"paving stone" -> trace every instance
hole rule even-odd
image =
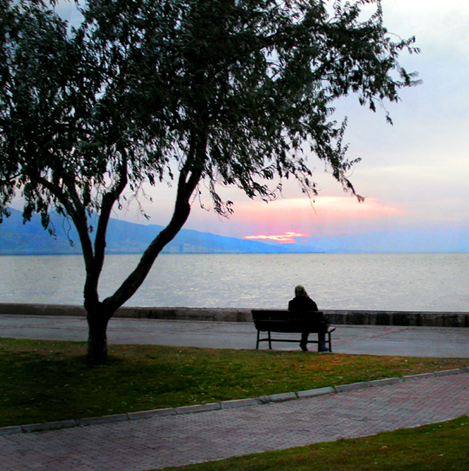
[[[291,393],[283,393],[270,395],[271,401],[274,402],[282,402],[287,401],[294,400],[298,398],[297,394],[293,392],[289,392]]]
[[[22,431],[27,433],[51,430],[56,430],[64,428],[68,428],[77,426],[77,422],[74,420],[65,420],[63,421],[59,421],[43,423],[34,424],[30,424],[21,426]]]
[[[154,417],[157,416],[161,416],[176,415],[176,409],[172,408],[163,408],[159,409],[144,411],[139,411],[135,412],[127,413],[128,418],[131,420],[136,420]]]
[[[308,390],[297,392],[298,397],[300,398],[304,398],[320,396],[335,393],[335,389],[332,387],[327,387],[323,388],[319,388],[310,390]]]
[[[0,430],[0,436],[3,435],[9,435],[19,433],[23,432],[22,431],[22,427],[20,426],[8,426],[6,427],[1,427]]]
[[[100,417],[86,418],[76,420],[78,426],[83,426],[103,424],[113,423],[118,422],[127,421],[128,419],[127,414],[119,414],[117,415],[112,415]]]
[[[271,397],[269,396],[260,396],[262,397],[258,397],[259,402],[263,404],[267,404],[267,403],[271,402]]]
[[[435,372],[434,375],[438,377],[444,376],[448,376],[460,374],[464,373],[465,371],[461,369],[453,369],[451,370],[447,370]]]
[[[421,379],[430,378],[434,377],[436,375],[433,373],[423,373],[421,374],[404,376],[403,375],[402,380],[406,381],[411,380],[417,380]]]
[[[208,404],[179,407],[175,409],[177,414],[194,413],[204,412],[221,409],[221,404],[219,403],[210,403]]]
[[[241,407],[258,405],[259,404],[259,400],[254,398],[255,399],[251,399],[249,398],[247,399],[243,399],[226,401],[222,401],[220,404],[221,408],[224,409],[236,408]]]
[[[358,382],[360,383],[355,383],[343,385],[335,386],[334,389],[338,392],[353,391],[351,390],[363,389],[371,387],[369,383],[367,382]]]
[[[395,384],[400,382],[402,380],[401,379],[397,377],[395,378],[388,378],[379,380],[369,381],[368,384],[373,387],[377,387]]]

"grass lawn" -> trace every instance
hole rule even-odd
[[[165,471],[322,471],[462,471],[469,470],[469,417],[464,416],[449,422],[434,424],[412,429],[404,429],[392,432],[388,432],[365,438],[322,443],[300,448],[294,448],[283,451],[269,452],[207,463],[175,468],[165,468]]]
[[[302,390],[469,366],[469,359],[446,359],[387,357],[276,351],[208,349],[135,345],[110,345],[110,361],[102,366],[90,366],[84,357],[85,343],[0,339],[0,426],[5,426],[98,416],[150,409],[198,404]]]

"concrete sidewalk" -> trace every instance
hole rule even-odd
[[[382,355],[469,358],[469,328],[433,327],[369,326],[339,325],[332,336],[332,349],[336,353]],[[108,327],[108,343],[131,344],[152,344],[174,346],[188,346],[216,348],[254,349],[256,341],[256,331],[252,323],[246,322],[173,321],[148,319],[112,318]],[[85,318],[79,317],[0,315],[0,337],[58,340],[87,341],[87,324]],[[273,348],[279,350],[299,350],[297,343],[274,343]],[[265,342],[260,348],[267,348]],[[299,334],[291,337],[299,339]]]

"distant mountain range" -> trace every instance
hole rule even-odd
[[[42,226],[38,215],[34,215],[31,221],[23,225],[22,212],[11,209],[11,217],[5,218],[0,227],[0,255],[38,255],[81,254],[81,248],[78,235],[73,225],[60,216],[52,214],[51,221],[56,235],[51,236]],[[230,254],[257,253],[261,254],[276,253],[310,252],[314,250],[284,245],[273,245],[255,241],[219,236],[215,234],[186,229],[182,229],[172,242],[167,245],[163,252],[176,254],[189,253],[226,253]],[[108,254],[142,253],[163,227],[158,225],[146,225],[131,223],[115,219],[111,219],[108,226],[107,245],[106,249]]]
[[[181,254],[188,253],[212,254],[216,253],[237,254],[307,253],[406,253],[439,252],[469,252],[469,224],[463,223],[457,227],[446,227],[429,229],[417,228],[406,230],[395,229],[384,231],[374,231],[333,236],[329,235],[320,237],[314,236],[297,240],[295,244],[282,244],[272,241],[264,242],[221,236],[210,233],[186,229],[182,229],[172,242],[165,247],[163,253]],[[34,215],[30,222],[23,224],[21,211],[11,209],[11,217],[5,218],[0,227],[0,255],[82,254],[77,233],[72,224],[58,215],[52,215],[51,220],[56,234],[52,236],[42,228],[39,215]],[[116,219],[111,219],[108,226],[107,247],[107,254],[142,253],[163,227],[159,225],[147,225],[132,223]]]

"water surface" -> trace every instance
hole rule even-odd
[[[131,306],[204,307],[285,308],[296,284],[303,284],[321,309],[421,310],[426,311],[469,311],[469,254],[452,254],[317,254],[243,255],[161,255],[140,290],[125,304]],[[84,276],[84,264],[81,256],[2,256],[0,260],[0,302],[20,302],[66,304],[82,304]],[[111,255],[107,257],[100,287],[101,299],[113,292],[138,263],[139,255]]]

